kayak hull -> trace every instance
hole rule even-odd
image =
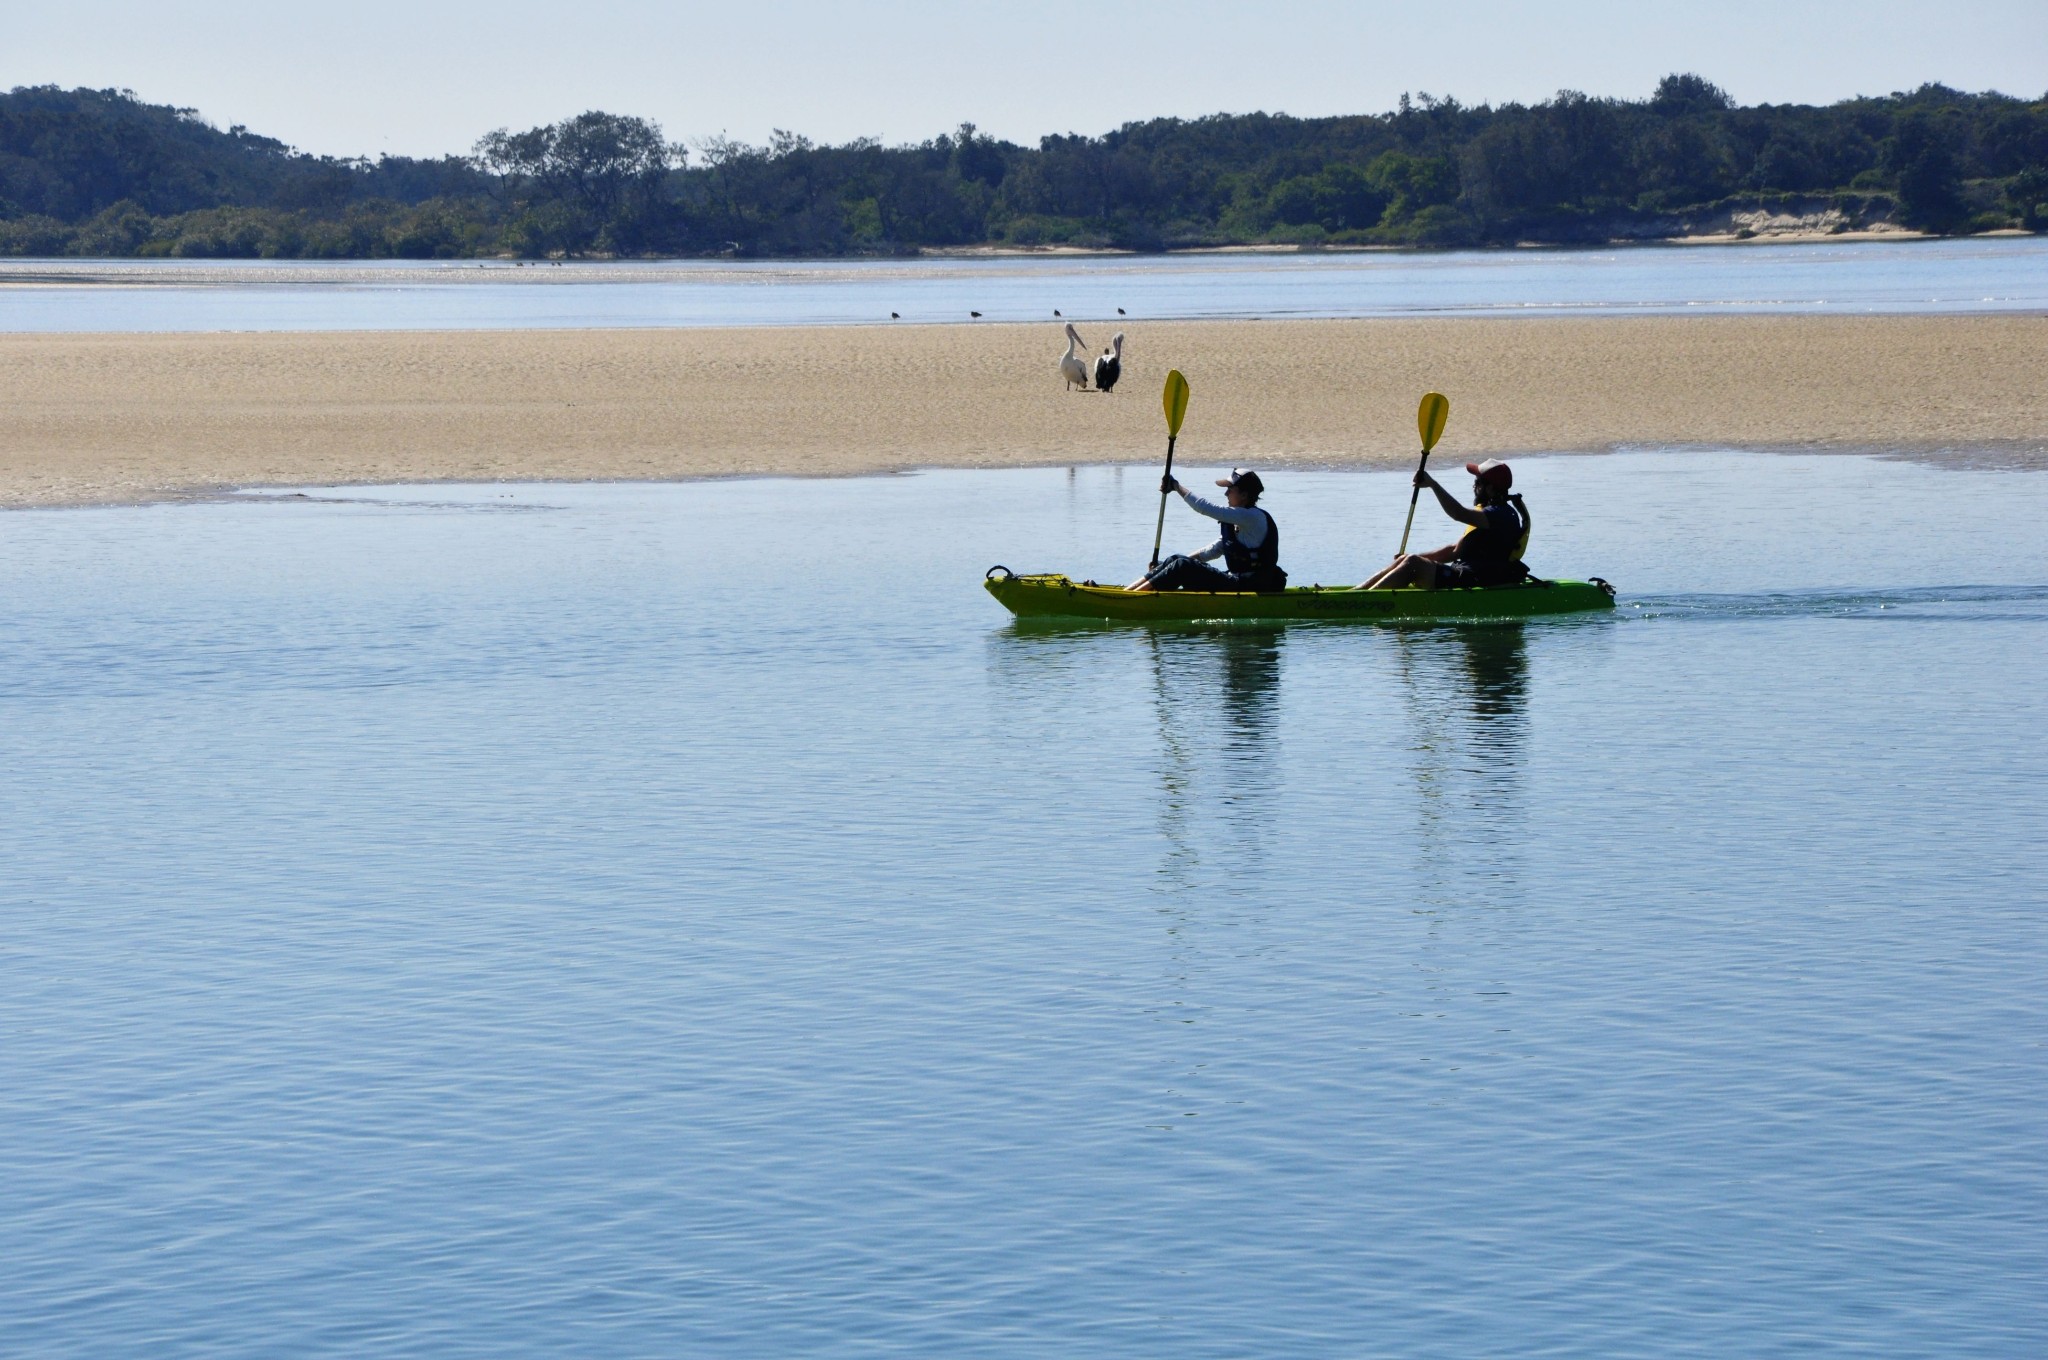
[[[1367,591],[1351,587],[1301,587],[1273,593],[1172,591],[1140,592],[1076,581],[1059,574],[1013,575],[997,567],[984,582],[990,594],[1017,616],[1143,622],[1187,622],[1227,619],[1383,622],[1515,619],[1613,608],[1612,589],[1600,581],[1523,582],[1512,585],[1435,590],[1412,588]]]

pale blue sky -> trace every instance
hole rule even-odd
[[[918,140],[967,120],[1026,144],[1049,132],[1101,132],[1133,118],[1261,109],[1307,116],[1387,110],[1403,90],[1452,94],[1468,103],[1541,100],[1560,88],[1640,98],[1662,73],[1697,70],[1746,102],[1822,102],[1929,82],[2037,97],[2048,91],[2048,0],[1693,0],[1556,0],[1552,3],[1218,3],[962,3],[832,4],[816,0],[728,0],[720,5],[613,0],[593,7],[514,0],[480,4],[356,0],[321,6],[212,0],[94,0],[33,4],[16,0],[0,45],[0,83],[132,88],[148,100],[193,106],[221,126],[239,122],[317,153],[424,154],[463,150],[492,126],[527,127],[596,107],[655,118],[677,140],[721,132],[758,142],[778,125],[824,140]]]

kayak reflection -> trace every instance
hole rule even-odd
[[[1525,811],[1529,671],[1527,625],[1519,624],[1403,631],[1394,636],[1410,731],[1418,864],[1425,910],[1452,904],[1506,906],[1518,901],[1519,854]]]
[[[1516,623],[1379,629],[1366,633],[1317,627],[1192,626],[1131,629],[1097,624],[1018,620],[990,636],[1006,728],[1030,744],[1031,762],[1056,749],[1086,770],[1086,798],[1106,817],[1150,805],[1162,891],[1174,899],[1245,902],[1272,868],[1283,881],[1290,867],[1276,862],[1309,808],[1340,800],[1362,816],[1358,864],[1378,863],[1356,883],[1363,901],[1389,890],[1401,901],[1503,903],[1517,892],[1527,800],[1532,627]],[[1311,750],[1285,742],[1290,696],[1311,728],[1349,730],[1352,739]],[[1301,665],[1299,694],[1281,678],[1295,661]],[[1073,746],[1078,714],[1086,737]]]

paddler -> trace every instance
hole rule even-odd
[[[1496,458],[1465,465],[1474,478],[1472,506],[1461,505],[1426,469],[1417,471],[1413,485],[1433,490],[1445,514],[1471,527],[1457,542],[1430,552],[1401,556],[1389,567],[1362,585],[1363,590],[1413,585],[1433,589],[1506,584],[1526,578],[1528,570],[1521,560],[1531,525],[1522,496],[1511,493],[1512,473],[1508,464]]]
[[[1225,504],[1220,506],[1193,494],[1169,474],[1162,479],[1161,494],[1178,493],[1192,511],[1220,522],[1220,538],[1198,554],[1171,556],[1129,587],[1133,591],[1189,590],[1218,592],[1277,591],[1285,589],[1287,574],[1278,566],[1279,530],[1271,514],[1256,505],[1264,487],[1256,471],[1234,469],[1229,477],[1215,483],[1225,489]],[[1222,571],[1207,564],[1220,556],[1225,561]]]

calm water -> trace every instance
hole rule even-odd
[[[861,481],[443,489],[0,517],[0,1352],[25,1355],[2024,1356],[2048,1345],[2043,793],[2048,793],[2048,477],[1845,458],[1640,455],[1522,462],[1541,570],[1615,578],[1617,616],[1483,629],[1018,629],[977,587],[990,562],[1120,575],[1149,547],[1154,479],[1139,469],[945,474]],[[1274,475],[1296,579],[1355,580],[1399,536],[1400,476]]]
[[[1471,252],[807,262],[700,262],[523,267],[507,263],[0,261],[0,331],[148,331],[519,328],[883,323],[896,311],[907,321],[967,322],[973,310],[991,321],[1046,321],[1057,308],[1071,318],[1114,321],[1121,306],[1132,319],[1566,314],[1999,312],[2048,310],[2048,237],[1896,242]]]

